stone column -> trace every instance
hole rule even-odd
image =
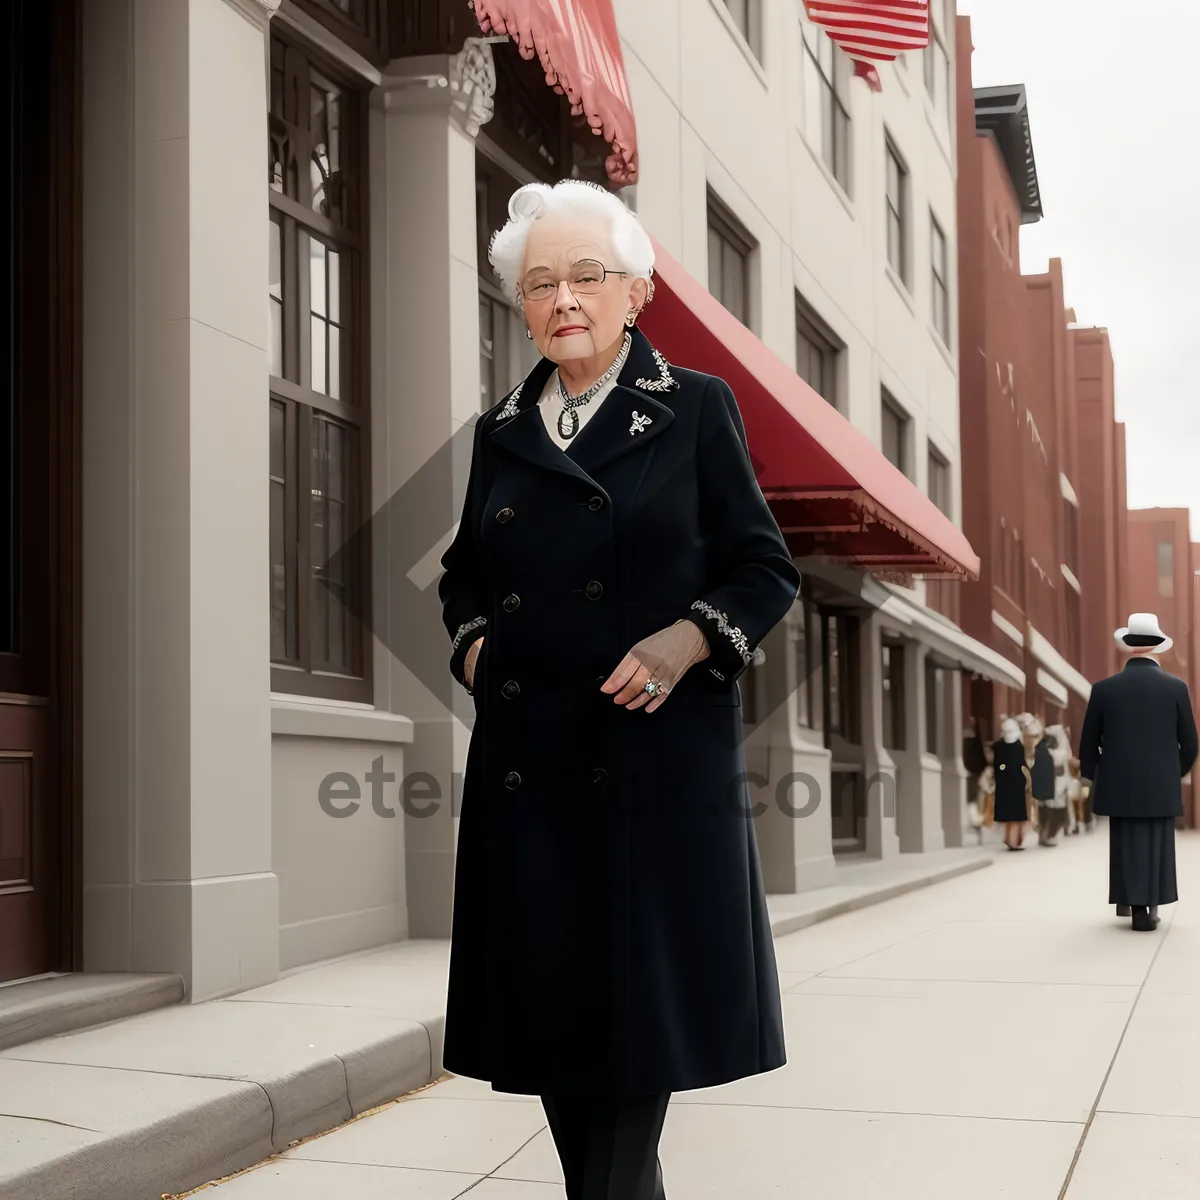
[[[943,754],[941,761],[941,816],[944,844],[948,847],[962,847],[966,841],[966,810],[968,773],[962,761],[962,739],[963,721],[961,676],[956,672],[947,680],[946,695],[946,712],[939,714],[944,723]]]
[[[864,841],[867,854],[879,858],[891,858],[900,852],[896,818],[898,802],[896,764],[882,742],[882,710],[881,617],[872,610],[861,616],[859,629],[862,740],[867,787]]]
[[[767,806],[756,823],[766,891],[775,894],[789,894],[831,884],[835,867],[832,851],[830,753],[821,743],[820,733],[812,732],[809,738],[799,724],[798,694],[805,682],[797,672],[797,640],[803,636],[803,608],[798,604],[765,640],[765,703],[760,699],[764,722],[748,747],[748,763],[762,778],[752,778],[752,795]]]
[[[174,971],[184,975],[192,1001],[231,993],[277,977],[279,900],[272,865],[268,564],[267,117],[265,28],[279,0],[97,0],[84,6],[84,590],[84,965],[87,970]]]
[[[904,654],[905,750],[896,756],[901,763],[897,815],[897,829],[901,852],[934,852],[944,847],[942,828],[941,765],[937,757],[926,753],[927,735],[925,666],[929,648],[918,641],[907,641]]]
[[[495,80],[489,44],[471,38],[460,54],[416,57],[391,62],[374,97],[371,131],[373,174],[371,205],[374,412],[373,469],[375,512],[411,524],[417,503],[430,526],[416,585],[435,589],[440,556],[461,513],[472,449],[472,424],[480,411],[480,391],[474,135],[490,116]],[[416,735],[405,755],[405,778],[420,781],[421,809],[436,798],[436,813],[405,818],[407,899],[410,936],[449,937],[457,808],[473,710],[472,700],[448,676],[449,643],[432,607],[422,612],[431,642],[414,657],[404,649],[412,640],[388,624],[413,619],[407,606],[385,592],[378,607],[376,677],[382,681],[381,703],[412,718]],[[389,563],[376,572],[377,590],[399,570],[413,576],[407,563]],[[375,545],[398,546],[412,537],[381,529]]]

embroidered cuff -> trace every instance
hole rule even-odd
[[[474,690],[466,683],[465,672],[465,658],[471,647],[479,636],[474,632],[486,625],[486,617],[480,616],[460,625],[453,639],[450,666],[452,676],[472,695]]]
[[[709,645],[711,661],[708,665],[709,672],[721,680],[733,681],[748,667],[754,657],[746,634],[732,622],[726,613],[703,600],[695,600],[686,616],[699,626],[705,634]]]

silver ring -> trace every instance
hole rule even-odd
[[[646,682],[644,686],[644,691],[653,697],[662,692],[669,690],[658,681],[651,679]]]

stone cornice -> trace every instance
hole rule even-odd
[[[467,40],[458,54],[415,57],[394,61],[385,72],[381,81],[381,101],[385,110],[443,110],[472,138],[491,117],[496,80],[491,42],[507,40],[499,38],[473,38]]]
[[[265,29],[271,18],[279,9],[281,0],[225,0],[228,5],[237,11],[258,28]]]

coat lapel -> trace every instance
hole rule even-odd
[[[594,485],[594,473],[625,454],[648,445],[668,428],[674,417],[672,409],[654,397],[677,389],[679,385],[672,375],[668,364],[638,329],[633,330],[630,352],[614,387],[575,438],[567,453],[558,447],[547,434],[537,403],[555,365],[543,358],[499,410],[491,436],[495,444],[541,468],[556,471]]]

